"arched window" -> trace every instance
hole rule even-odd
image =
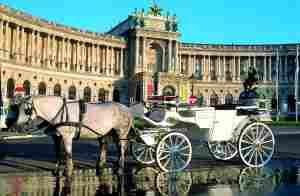
[[[114,89],[113,94],[113,101],[116,102],[120,102],[120,94],[118,89]]]
[[[44,82],[40,82],[38,86],[38,95],[46,95],[46,84]]]
[[[225,104],[233,104],[233,96],[231,94],[227,94],[225,97]]]
[[[9,98],[13,98],[15,89],[15,83],[14,79],[10,78],[9,80],[8,78],[7,85],[7,97]]]
[[[163,88],[163,95],[166,96],[175,96],[175,88],[172,86],[167,86]]]
[[[25,95],[30,95],[31,84],[30,81],[26,80],[25,82],[24,80],[23,86],[25,93]]]
[[[85,87],[84,90],[84,96],[83,94],[84,98],[84,101],[87,102],[91,102],[91,91],[90,87]]]
[[[98,92],[98,101],[103,102],[105,102],[106,101],[105,90],[104,88],[100,88]]]
[[[54,96],[61,96],[61,88],[60,84],[56,84],[54,87]]]
[[[76,99],[76,87],[75,86],[71,86],[69,89],[68,96],[69,94],[69,99],[72,100]]]
[[[215,93],[211,95],[210,100],[210,105],[213,106],[217,105],[218,103],[218,98],[217,93],[216,95]]]

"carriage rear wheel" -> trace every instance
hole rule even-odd
[[[237,152],[238,154],[237,144],[232,141],[208,141],[208,145],[210,152],[213,156],[215,159],[222,160],[227,160],[231,159],[236,156]]]
[[[169,133],[162,138],[158,144],[156,152],[156,160],[158,165],[163,171],[167,172],[171,172],[180,171],[186,168],[190,162],[191,161],[192,153],[192,147],[190,141],[184,134],[176,132],[171,132],[173,133]]]
[[[240,136],[238,145],[240,157],[245,164],[251,167],[262,167],[268,163],[271,159],[273,155],[274,151],[275,141],[274,136],[271,130],[268,126],[263,123],[259,122],[254,122],[247,126],[242,132]]]
[[[140,142],[132,142],[131,147],[132,154],[135,160],[143,164],[151,164],[155,162],[155,148],[144,143]]]

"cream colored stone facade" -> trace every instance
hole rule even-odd
[[[89,32],[53,23],[7,7],[0,4],[0,55],[2,86],[2,95],[7,96],[13,96],[12,90],[18,85],[25,86],[29,94],[61,95],[71,99],[84,98],[88,101],[105,101],[115,99],[127,103],[131,100],[147,100],[153,86],[154,79],[158,80],[155,89],[157,94],[163,94],[165,88],[172,88],[174,95],[182,95],[182,85],[189,95],[204,96],[206,104],[210,104],[212,97],[217,97],[217,103],[225,103],[227,98],[231,98],[235,101],[242,89],[242,80],[249,66],[255,66],[259,72],[260,82],[262,86],[273,88],[276,75],[277,51],[279,51],[279,76],[281,89],[280,94],[282,102],[287,102],[287,97],[294,94],[293,89],[296,52],[296,44],[266,45],[232,45],[192,44],[181,42],[175,17],[147,14],[142,11],[133,13],[121,23],[105,34]]]

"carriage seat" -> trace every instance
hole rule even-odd
[[[145,112],[145,116],[156,122],[162,122],[165,118],[166,113],[165,110],[161,109],[155,109],[153,110],[146,113]]]

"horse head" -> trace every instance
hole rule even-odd
[[[16,101],[16,105],[18,109],[18,115],[16,121],[16,123],[17,125],[26,123],[27,122],[34,118],[33,106],[32,97],[30,96],[26,97],[24,97],[19,99]]]

